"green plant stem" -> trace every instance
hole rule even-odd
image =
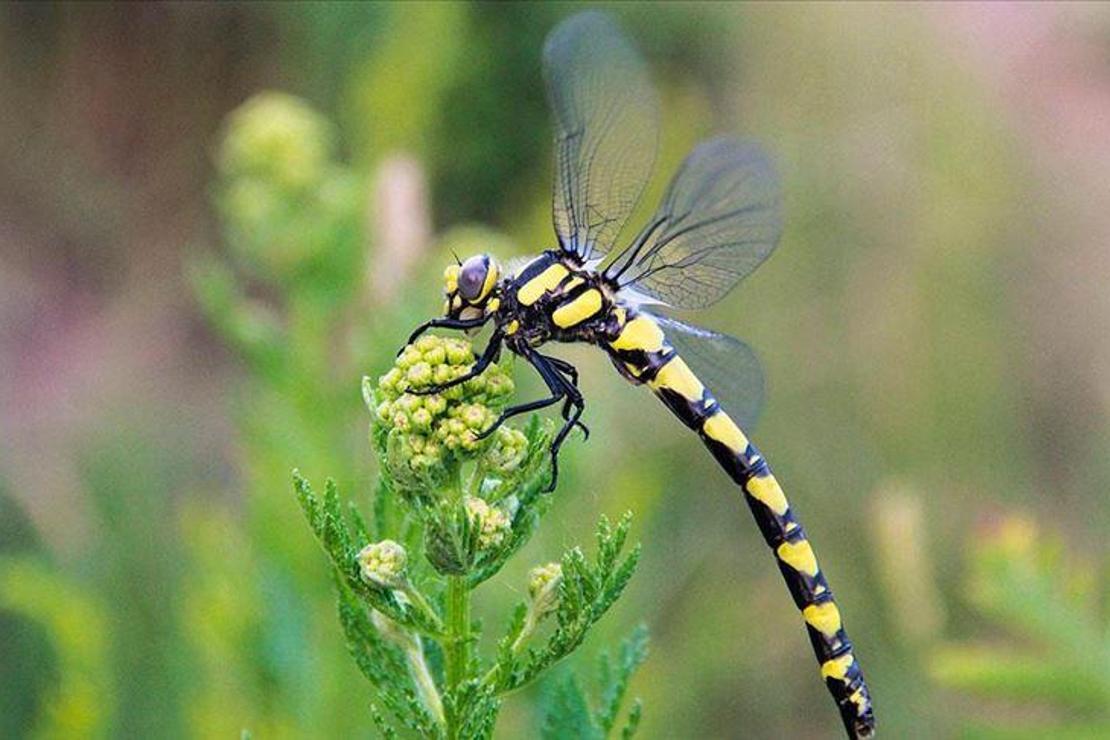
[[[466,576],[449,576],[447,583],[446,605],[447,639],[446,662],[445,671],[448,690],[454,692],[466,677],[469,662],[470,630],[470,593]],[[448,738],[459,738],[458,718],[452,711],[448,717]]]
[[[426,599],[421,592],[410,583],[406,582],[401,590],[410,601],[414,607],[424,614],[424,615],[433,626],[435,633],[428,636],[434,638],[440,638],[445,629],[439,616]]]
[[[519,656],[525,644],[537,627],[538,622],[532,609],[530,608],[519,633],[513,642],[510,647],[510,653],[513,658]],[[482,677],[481,684],[484,686],[488,686],[496,680],[501,669],[501,665],[495,665]]]

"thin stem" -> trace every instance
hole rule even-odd
[[[513,656],[518,655],[524,644],[530,637],[535,630],[538,623],[533,609],[529,609],[525,622],[519,634],[512,644],[510,649]]]
[[[426,662],[421,644],[418,638],[414,638],[415,649],[407,650],[406,655],[408,659],[412,676],[425,705],[429,709],[440,726],[445,726],[446,722],[444,709],[440,695]]]
[[[403,627],[378,610],[371,610],[370,615],[375,626],[384,638],[401,648],[408,663],[410,675],[424,704],[441,728],[446,726],[446,718],[440,694],[426,662],[421,639],[417,634]]]
[[[444,630],[442,621],[437,613],[420,591],[415,588],[412,584],[406,581],[401,590],[410,601],[414,607],[424,614],[427,619],[431,622],[436,633],[428,636],[435,638],[441,637]]]
[[[525,620],[518,635],[514,640],[510,647],[510,654],[512,658],[518,657],[524,645],[534,632],[538,625],[538,621],[533,610],[530,606],[526,615]],[[501,668],[500,664],[495,664],[483,677],[481,683],[487,686],[496,679]]]

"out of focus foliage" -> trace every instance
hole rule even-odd
[[[357,506],[369,511],[376,463],[367,445],[358,378],[384,374],[409,329],[440,309],[439,276],[452,251],[525,255],[551,244],[549,127],[538,62],[543,35],[570,8],[551,4],[10,4],[0,8],[0,222],[0,385],[3,475],[12,482],[0,504],[0,736],[186,737],[366,737],[370,709],[351,697],[364,684],[335,625],[334,587],[287,485],[293,463],[312,481],[330,475]],[[786,236],[774,257],[714,310],[690,319],[744,337],[760,352],[770,383],[768,408],[755,434],[804,520],[838,595],[886,737],[1096,735],[1105,732],[1105,597],[1110,467],[1103,324],[1106,240],[1090,225],[1104,214],[1105,172],[1091,115],[1106,83],[1103,9],[1004,8],[984,23],[985,6],[655,5],[612,7],[646,53],[667,111],[658,169],[667,175],[697,139],[724,130],[759,139],[777,157],[784,180]],[[589,536],[602,511],[635,509],[645,547],[638,577],[581,650],[588,655],[646,621],[654,653],[630,681],[647,706],[641,737],[726,737],[839,736],[795,611],[727,479],[653,399],[624,383],[601,356],[566,348],[582,372],[591,442],[572,441],[546,523],[499,574],[474,614],[492,628],[522,595],[528,565]],[[605,725],[607,688],[627,663],[615,654],[607,677],[523,689],[497,720],[505,737],[527,736],[546,723],[557,735],[571,716],[584,736]],[[979,514],[1031,510],[1039,523],[1025,550],[979,532]],[[659,176],[643,208],[649,211],[664,183]],[[518,372],[522,398],[537,387]]]
[[[1092,562],[1089,556],[1070,551],[1060,539],[1046,534],[1030,519],[1014,515],[973,540],[970,569],[965,586],[966,599],[990,627],[988,637],[975,642],[944,645],[932,658],[929,669],[934,679],[947,688],[964,694],[972,716],[963,733],[965,737],[1009,739],[1041,737],[1068,738],[1096,738],[1110,736],[1110,625],[1105,612],[1105,601],[1109,593],[1105,564]],[[1006,719],[988,719],[990,712],[975,709],[981,704],[1008,706]]]

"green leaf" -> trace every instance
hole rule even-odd
[[[648,634],[646,626],[641,623],[621,644],[618,657],[615,664],[611,662],[607,653],[600,655],[599,682],[602,691],[601,702],[597,715],[597,724],[608,734],[614,725],[632,673],[647,659]]]
[[[560,588],[560,602],[555,612],[556,627],[542,650],[530,649],[522,667],[506,679],[503,690],[511,690],[528,683],[581,645],[590,627],[605,614],[623,591],[636,567],[639,555],[639,545],[622,561],[619,556],[621,548],[626,540],[630,520],[626,516],[615,530],[604,517],[598,527],[598,554],[593,565],[588,561],[579,547],[572,548],[565,553],[562,560],[563,578]]]
[[[1095,710],[1106,707],[1110,701],[1104,686],[1091,680],[1051,654],[1040,656],[1015,654],[1011,649],[999,649],[970,645],[944,647],[938,651],[929,664],[930,673],[937,682],[949,687],[982,695],[1007,698],[1022,701],[1049,701],[1082,710]]]
[[[625,725],[622,729],[621,736],[623,740],[628,740],[634,736],[638,729],[642,716],[643,705],[641,700],[637,698],[633,701],[633,705],[630,710]]]
[[[587,699],[573,674],[557,682],[547,701],[541,733],[543,740],[603,740],[605,733],[595,725]]]

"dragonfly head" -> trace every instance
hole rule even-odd
[[[488,253],[473,256],[458,264],[449,265],[444,272],[445,316],[452,318],[470,318],[478,316],[490,309],[490,303],[497,293],[497,285],[501,270],[498,264]]]

